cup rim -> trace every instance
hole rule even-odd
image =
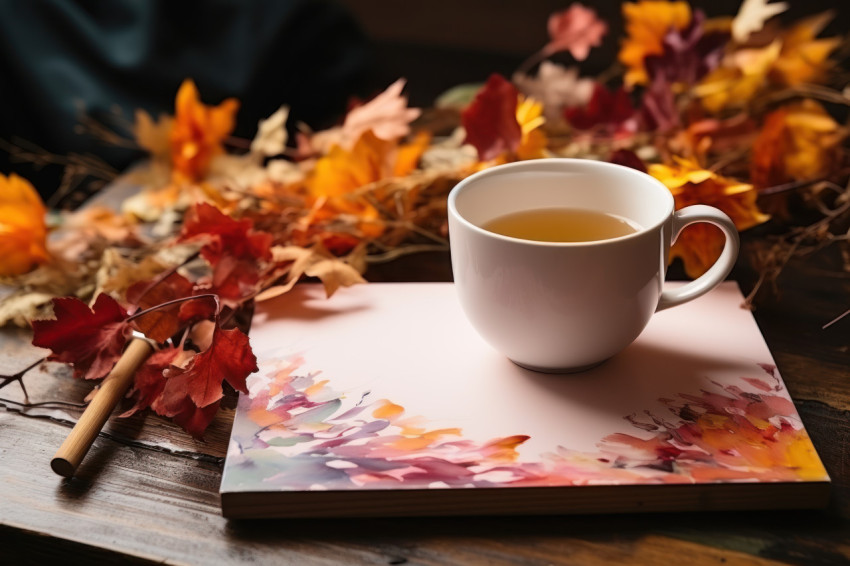
[[[450,215],[469,229],[486,236],[519,244],[560,248],[602,246],[640,237],[645,234],[656,230],[669,220],[675,209],[675,202],[672,194],[662,182],[648,174],[633,168],[622,165],[590,159],[570,158],[542,158],[497,165],[475,173],[463,179],[453,187],[448,196],[447,205]],[[639,230],[626,235],[598,240],[575,242],[552,242],[511,237],[484,229],[469,221],[457,210],[456,203],[457,196],[469,185],[483,178],[503,174],[512,169],[534,169],[540,165],[568,165],[579,164],[583,167],[595,167],[612,170],[629,175],[637,175],[640,180],[663,190],[664,198],[668,201],[667,214],[658,221],[648,226],[641,226]]]

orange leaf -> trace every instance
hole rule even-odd
[[[818,102],[809,99],[778,109],[768,115],[762,130],[753,145],[753,157],[751,163],[751,179],[757,187],[764,188],[795,180],[815,179],[828,173],[837,163],[840,153],[840,144],[846,133]]]
[[[13,173],[8,178],[0,173],[0,276],[20,275],[29,271],[35,266],[49,260],[46,248],[46,229],[45,218],[46,210],[38,194],[29,182]]]
[[[769,218],[759,210],[756,203],[757,193],[752,185],[721,176],[700,167],[695,162],[676,157],[674,165],[651,164],[648,172],[667,186],[673,194],[677,209],[694,204],[704,204],[716,207],[726,213],[734,222],[738,230],[744,230],[765,221]],[[698,224],[686,228],[680,235],[671,249],[670,260],[680,257],[683,261],[686,273],[689,277],[696,278],[707,270],[718,258],[723,247],[723,236],[719,229],[709,225]]]
[[[170,133],[170,142],[172,162],[174,174],[180,182],[196,182],[202,179],[207,172],[211,159],[216,155],[223,153],[222,141],[234,130],[235,116],[239,106],[237,99],[227,99],[217,106],[206,106],[200,100],[198,91],[194,83],[187,79],[182,84],[176,96],[174,123]]]
[[[830,11],[802,20],[785,33],[783,40],[782,50],[772,69],[771,78],[777,82],[789,86],[794,86],[809,82],[816,82],[824,77],[831,66],[828,56],[841,44],[841,38],[833,38],[815,39],[818,35],[834,16]]]
[[[622,5],[622,9],[627,36],[622,43],[618,58],[628,68],[624,79],[628,85],[645,84],[649,81],[644,64],[644,59],[650,55],[661,55],[663,51],[663,37],[672,28],[681,30],[687,27],[691,21],[691,12],[689,4],[683,1],[669,2],[665,0],[640,0],[635,3],[627,2]]]

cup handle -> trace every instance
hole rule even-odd
[[[686,226],[699,222],[707,222],[720,228],[725,236],[724,247],[719,258],[703,275],[679,288],[670,290],[666,290],[661,293],[656,312],[682,304],[703,295],[721,283],[731,271],[735,264],[740,245],[738,232],[732,220],[724,213],[716,208],[704,205],[691,205],[675,212],[672,221],[672,244]]]

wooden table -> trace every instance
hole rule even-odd
[[[157,562],[204,564],[543,564],[610,563],[773,564],[834,564],[850,562],[850,317],[824,330],[820,327],[850,307],[850,274],[833,271],[834,250],[819,257],[793,261],[779,280],[779,298],[763,293],[754,312],[805,423],[833,481],[830,507],[822,511],[531,517],[320,520],[227,521],[220,516],[218,489],[232,411],[227,411],[213,424],[206,443],[194,442],[175,427],[152,415],[110,422],[73,480],[62,479],[51,472],[48,461],[69,431],[69,419],[79,414],[78,409],[54,404],[22,409],[13,402],[24,400],[16,383],[0,391],[6,410],[0,410],[0,560],[4,564],[121,560],[125,564]],[[31,402],[62,399],[80,401],[88,386],[71,378],[67,367],[49,364],[30,373],[26,380]],[[376,281],[451,279],[447,253],[407,257],[374,269],[369,275]],[[26,343],[26,334],[5,332],[0,349],[0,373],[14,373],[39,356]],[[745,253],[735,273],[745,292],[753,286],[754,275],[747,265]]]

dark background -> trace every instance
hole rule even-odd
[[[231,95],[242,101],[235,136],[249,138],[255,133],[258,120],[273,113],[282,103],[292,106],[291,125],[300,120],[317,129],[331,125],[343,115],[351,97],[373,96],[399,77],[406,77],[412,106],[428,106],[443,91],[462,83],[483,82],[493,71],[510,76],[525,59],[547,43],[547,16],[569,6],[571,2],[555,0],[430,0],[425,2],[386,0],[122,0],[0,0],[0,140],[32,142],[54,157],[74,152],[95,154],[120,171],[142,155],[138,152],[110,147],[75,128],[81,111],[108,125],[121,128],[114,111],[131,121],[135,109],[172,113],[174,97],[183,77],[195,79],[204,102],[212,105]],[[604,41],[581,66],[584,75],[595,75],[615,61],[622,32],[621,1],[588,2],[611,27]],[[63,167],[13,162],[0,148],[0,173],[16,172],[32,181],[45,197],[54,193],[59,185]],[[786,22],[835,7],[829,0],[791,0],[791,9],[780,17]],[[736,14],[740,0],[717,0],[691,3],[711,16]],[[849,10],[840,9],[823,36],[847,35]],[[558,55],[560,63],[572,64],[569,55]],[[72,207],[80,198],[63,203]]]

